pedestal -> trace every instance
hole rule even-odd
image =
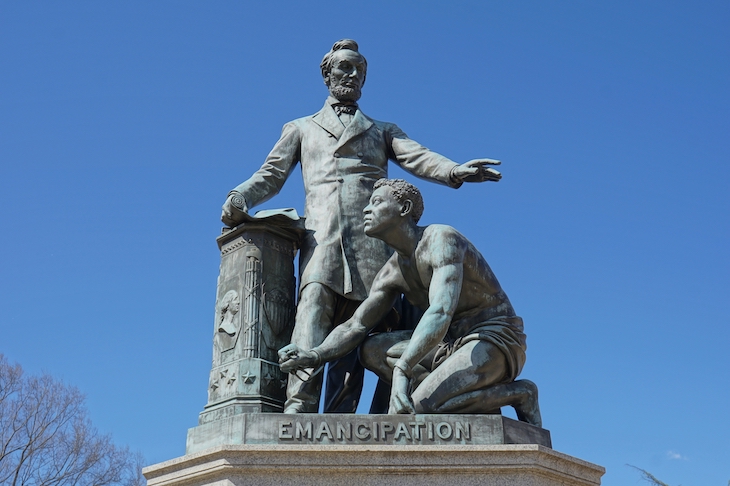
[[[551,438],[548,430],[537,427],[496,414],[483,415],[450,414],[384,415],[251,413],[238,415],[200,425],[188,430],[186,454],[193,454],[217,447],[236,445],[339,446],[388,445],[401,446],[466,445],[535,444],[551,448]]]
[[[423,415],[281,414],[287,377],[279,370],[276,351],[289,343],[293,325],[295,285],[293,261],[303,229],[302,220],[283,210],[251,217],[245,214],[246,222],[218,237],[221,259],[214,327],[213,363],[208,390],[208,402],[199,418],[199,425],[189,430],[185,456],[143,469],[149,486],[201,486],[378,485],[416,486],[445,485],[599,485],[604,468],[552,450],[549,431],[498,415]]]
[[[379,486],[385,485],[406,486],[452,486],[470,485],[493,486],[518,485],[569,486],[600,485],[600,478],[605,472],[604,468],[539,445],[499,445],[403,446],[381,445],[355,446],[318,446],[256,445],[222,446],[155,465],[143,469],[149,486],[201,486],[205,485],[260,486],[328,485]]]
[[[287,377],[278,366],[277,350],[290,343],[294,318],[296,283],[294,272],[294,261],[300,237],[304,230],[303,223],[294,210],[261,211],[255,216],[244,215],[246,221],[232,230],[226,230],[217,240],[221,256],[213,334],[213,358],[208,390],[208,401],[198,421],[202,424],[249,412],[282,412]]]
[[[150,486],[216,486],[362,485],[432,486],[440,485],[547,485],[599,485],[604,468],[552,450],[549,431],[498,415],[381,415],[246,413],[200,425],[189,430],[186,456],[145,468],[144,473]]]

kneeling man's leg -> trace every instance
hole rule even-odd
[[[360,348],[360,360],[364,367],[373,372],[381,379],[390,384],[392,379],[392,363],[387,362],[394,353],[399,357],[405,349],[412,334],[412,331],[393,331],[372,335],[365,339]]]
[[[381,333],[369,337],[363,342],[360,352],[360,359],[365,367],[376,374],[382,380],[388,384],[392,382],[393,367],[408,346],[413,331],[408,330]],[[415,388],[429,374],[434,355],[438,348],[435,348],[422,359],[420,363],[413,367],[413,380],[411,385]]]
[[[517,380],[510,383],[496,385],[479,390],[468,392],[450,399],[437,409],[434,413],[485,413],[486,405],[512,406],[515,410],[519,420],[542,428],[542,422],[538,399],[538,390],[536,385],[529,380]]]
[[[520,420],[540,426],[541,422],[536,386],[528,380],[521,380],[506,384],[501,383],[507,372],[507,362],[503,353],[492,343],[478,340],[469,342],[457,350],[430,374],[414,391],[412,396],[417,413],[485,413],[503,406],[514,406]]]

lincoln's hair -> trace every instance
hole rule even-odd
[[[351,39],[343,39],[334,43],[330,51],[323,58],[320,66],[323,78],[327,77],[331,70],[334,56],[334,53],[339,50],[350,50],[359,54],[363,60],[363,63],[365,67],[365,71],[362,76],[365,77],[367,69],[367,62],[365,58],[359,51],[357,42]]]
[[[385,178],[377,180],[373,188],[376,189],[385,186],[391,187],[393,195],[399,203],[404,203],[406,199],[411,201],[413,206],[411,213],[413,219],[415,223],[418,223],[424,211],[424,205],[422,196],[418,188],[403,179],[383,179]]]
[[[229,290],[224,296],[221,301],[220,307],[221,317],[221,321],[225,315],[229,310],[233,302],[239,301],[238,293],[234,290]]]

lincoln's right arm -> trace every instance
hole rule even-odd
[[[357,347],[389,312],[398,296],[402,293],[403,289],[397,284],[400,271],[394,255],[379,272],[375,278],[369,295],[358,308],[349,320],[335,328],[320,345],[309,351],[300,350],[296,345],[291,344],[281,349],[278,353],[282,371],[287,372],[318,366],[323,363],[342,357]]]
[[[270,152],[261,168],[246,181],[234,188],[229,195],[223,207],[222,218],[223,222],[232,226],[240,222],[236,220],[232,205],[246,212],[251,208],[271,198],[280,191],[295,165],[300,161],[301,147],[301,133],[296,122],[290,122],[283,127],[281,137]],[[233,201],[238,196],[238,201]]]

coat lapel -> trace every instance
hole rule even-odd
[[[374,123],[362,113],[360,109],[358,109],[355,114],[352,121],[344,130],[339,140],[337,147],[338,148],[343,146],[353,138],[361,134],[370,128]]]
[[[319,112],[312,116],[312,120],[321,127],[339,140],[345,130],[345,128],[335,113],[330,104],[326,102],[323,108]]]

